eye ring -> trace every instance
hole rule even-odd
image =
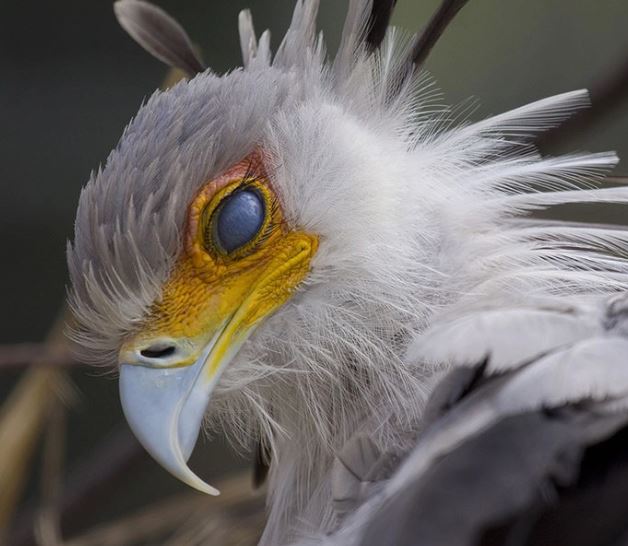
[[[213,250],[221,256],[240,257],[251,252],[267,230],[270,223],[271,208],[267,189],[257,182],[248,182],[229,189],[227,193],[221,196],[217,204],[211,208],[204,223],[203,240],[206,250]]]

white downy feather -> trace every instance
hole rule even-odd
[[[235,444],[247,447],[262,438],[272,450],[269,493],[269,519],[262,543],[276,545],[311,538],[316,541],[337,528],[330,482],[334,456],[361,426],[378,448],[411,451],[415,440],[408,431],[420,431],[422,410],[435,378],[447,365],[472,364],[474,359],[492,355],[491,372],[506,371],[552,351],[562,351],[591,382],[589,394],[617,394],[587,367],[586,359],[609,357],[605,366],[624,382],[618,359],[602,347],[604,299],[628,288],[627,237],[622,229],[525,222],[528,211],[569,203],[628,204],[628,188],[594,189],[618,161],[613,152],[541,159],[531,146],[530,136],[556,125],[589,101],[584,90],[545,99],[474,124],[452,122],[452,110],[436,105],[434,87],[422,74],[410,74],[400,83],[398,70],[407,60],[410,40],[400,32],[389,31],[380,51],[370,54],[362,44],[371,5],[368,0],[351,0],[339,52],[328,62],[321,35],[316,33],[317,0],[298,0],[291,24],[273,59],[267,30],[256,45],[252,19],[246,11],[239,19],[244,67],[220,77],[208,71],[149,98],[129,125],[103,168],[94,173],[80,197],[74,242],[67,247],[72,289],[70,300],[79,324],[74,337],[100,362],[113,361],[123,339],[137,330],[160,291],[181,251],[188,204],[201,186],[258,147],[269,155],[268,171],[289,226],[318,234],[321,241],[308,278],[291,300],[256,330],[222,377],[208,412],[208,428],[225,431]],[[496,402],[459,421],[415,452],[391,483],[391,487],[434,455],[509,408]],[[510,385],[522,389],[539,380],[555,381],[570,368],[559,356],[547,356]],[[565,382],[573,391],[540,391],[528,401],[566,400],[587,394],[586,385]],[[623,352],[626,342],[615,338],[609,347]],[[570,345],[592,334],[592,345]]]

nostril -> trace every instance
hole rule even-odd
[[[152,346],[144,349],[140,351],[141,356],[145,358],[152,359],[163,359],[172,356],[176,351],[176,347],[172,345],[164,345],[160,346]]]

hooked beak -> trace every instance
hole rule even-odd
[[[143,343],[140,337],[124,345],[119,355],[120,369],[119,385],[122,407],[128,423],[140,442],[156,461],[176,477],[198,490],[213,495],[218,495],[219,491],[202,480],[189,467],[187,463],[196,443],[211,395],[223,372],[261,321],[285,302],[309,270],[309,264],[317,244],[316,238],[301,236],[287,253],[279,254],[276,259],[253,283],[244,277],[229,286],[234,290],[242,285],[238,296],[224,292],[221,297],[209,298],[210,304],[218,307],[213,311],[208,332],[199,338],[184,338],[176,339],[160,337]],[[228,312],[218,310],[221,302],[233,303]]]
[[[137,438],[147,451],[167,470],[185,483],[202,492],[212,495],[219,495],[219,491],[205,482],[192,471],[187,464],[198,438],[204,416],[211,394],[223,371],[252,332],[254,327],[234,335],[233,318],[218,329],[197,360],[190,365],[148,364],[140,357],[135,360],[129,352],[125,354],[127,362],[121,364],[119,383],[121,402],[126,419]]]

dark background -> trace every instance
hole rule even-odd
[[[25,0],[1,3],[0,38],[0,119],[1,123],[0,200],[0,344],[42,340],[63,301],[66,281],[65,245],[72,232],[72,222],[80,188],[116,143],[122,130],[141,103],[162,82],[166,68],[139,48],[116,24],[110,0],[69,0],[61,2]],[[628,3],[623,0],[471,0],[442,38],[426,64],[451,104],[476,96],[479,104],[472,117],[479,118],[552,94],[597,84],[628,60]],[[289,21],[294,0],[162,0],[157,3],[176,17],[200,46],[206,63],[219,73],[240,64],[236,14],[245,6],[252,9],[258,33],[270,27],[275,48]],[[115,381],[96,370],[82,369],[73,372],[80,400],[70,414],[67,468],[71,468],[121,421]],[[585,134],[574,133],[558,149],[599,151],[613,149],[628,158],[628,106],[623,104]],[[111,499],[107,509],[92,517],[95,522],[181,486],[147,459],[136,470],[125,494]],[[400,0],[394,23],[413,31],[419,30],[439,2]],[[323,0],[320,21],[333,51],[344,16],[345,1]],[[244,464],[222,446],[212,449],[218,461],[211,474],[221,473]],[[0,403],[12,387],[20,373],[0,370]],[[628,166],[621,165],[617,173],[628,173]]]

